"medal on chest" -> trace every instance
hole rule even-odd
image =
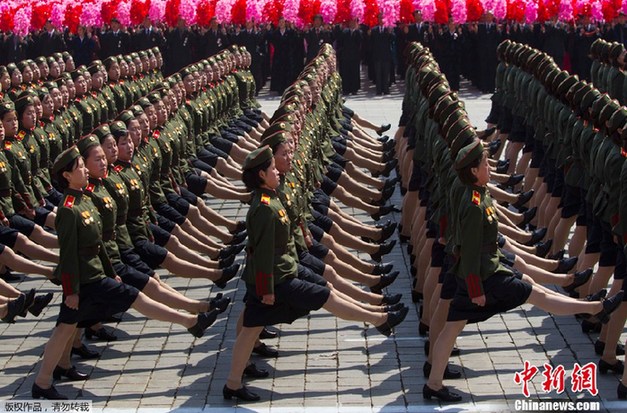
[[[81,212],[82,221],[85,226],[92,224],[94,222],[95,222],[93,217],[91,215],[90,211],[86,210]]]

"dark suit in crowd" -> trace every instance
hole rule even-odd
[[[187,28],[183,29],[176,28],[167,34],[166,57],[167,65],[164,75],[168,76],[193,63],[193,56],[194,36]]]
[[[77,67],[81,65],[87,66],[92,62],[95,48],[95,43],[93,39],[86,36],[82,37],[76,36],[69,40],[69,50],[73,57],[75,63]]]
[[[100,38],[101,49],[100,54],[102,60],[106,59],[107,57],[119,55],[125,55],[131,52],[131,41],[129,33],[120,30],[116,31],[108,31],[102,34]]]
[[[337,39],[337,52],[339,63],[339,72],[342,79],[342,86],[344,94],[356,93],[360,88],[360,67],[361,53],[362,33],[359,28],[351,29],[347,28],[339,32]]]
[[[317,55],[319,51],[322,44],[326,43],[333,44],[333,36],[332,32],[331,32],[320,27],[321,28],[312,28],[305,32],[305,39],[307,46],[307,57],[306,61],[307,63],[314,59]]]
[[[145,50],[150,49],[154,47],[158,47],[162,49],[164,45],[165,39],[162,32],[151,25],[150,28],[142,27],[134,32],[132,39],[133,47],[135,51]]]
[[[390,79],[391,73],[390,73],[392,58],[392,50],[393,34],[390,30],[386,29],[381,26],[377,26],[372,28],[370,36],[371,49],[371,53],[374,69],[376,91],[377,95],[384,94],[389,94]]]

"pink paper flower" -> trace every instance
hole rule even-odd
[[[320,12],[323,17],[324,22],[330,24],[334,21],[338,6],[336,0],[321,0],[320,7]]]
[[[533,23],[537,20],[538,16],[538,3],[534,0],[528,0],[525,9],[525,19],[526,23],[531,24]],[[538,0],[541,1],[543,0]]]
[[[356,19],[360,22],[363,22],[365,10],[365,5],[364,0],[352,0],[350,5],[351,13],[351,17]]]
[[[467,9],[465,0],[452,0],[451,5],[451,15],[454,22],[458,24],[462,24],[466,22],[467,18]]]
[[[101,11],[102,0],[94,0],[93,2],[89,2],[83,3],[82,13],[80,19],[80,24],[85,26],[89,26],[102,27],[103,23]]]
[[[231,15],[233,6],[235,2],[234,0],[218,0],[215,11],[217,19],[219,23],[229,23],[231,20]]]
[[[182,0],[179,9],[179,13],[180,17],[184,19],[188,25],[196,24],[196,16],[197,2],[194,0]]]
[[[130,26],[132,22],[131,21],[130,13],[131,3],[129,0],[121,0],[118,6],[117,13],[117,17],[120,23],[124,26]]]
[[[301,25],[300,19],[298,15],[300,4],[300,0],[285,0],[283,12],[283,16],[285,20],[293,23],[299,26]],[[303,1],[309,1],[305,0]]]
[[[603,6],[601,1],[599,0],[593,0],[591,4],[591,16],[593,21],[600,22],[604,20],[603,10]]]
[[[53,4],[51,12],[51,21],[53,25],[58,29],[63,27],[63,20],[64,20],[66,4],[62,1],[58,1]]]
[[[30,29],[30,25],[32,13],[32,9],[30,3],[25,2],[17,8],[14,14],[13,21],[14,19],[14,26],[13,30],[17,35],[24,36],[28,34]]]
[[[560,4],[558,17],[560,21],[565,22],[570,21],[574,18],[573,13],[573,4],[569,1],[564,1],[566,0],[560,2]]]
[[[414,0],[414,5],[417,10],[421,10],[422,20],[426,22],[433,22],[435,14],[436,9],[436,5],[434,0]]]
[[[400,2],[396,0],[379,0],[379,9],[383,16],[383,22],[384,26],[389,27],[394,27],[399,20],[400,16]]]
[[[505,19],[507,14],[507,1],[505,0],[495,0],[493,4],[493,14],[496,19],[499,20]]]
[[[150,5],[148,17],[154,22],[162,22],[164,21],[166,1],[164,0],[151,0]]]

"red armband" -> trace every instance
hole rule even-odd
[[[479,297],[484,294],[482,292],[482,283],[481,279],[478,275],[474,274],[469,274],[466,278],[467,285],[469,297],[473,298]]]
[[[263,273],[258,271],[255,278],[256,290],[257,296],[262,297],[262,296],[270,293],[270,283],[272,279],[272,274]]]

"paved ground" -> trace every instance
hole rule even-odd
[[[393,261],[402,274],[390,290],[407,294],[404,300],[412,310],[404,323],[396,329],[396,336],[387,339],[361,324],[341,321],[322,311],[289,325],[282,325],[280,339],[267,342],[280,349],[281,357],[275,360],[255,359],[256,363],[272,372],[271,378],[247,383],[262,395],[262,402],[238,408],[222,399],[221,390],[229,370],[236,320],[242,308],[240,282],[232,281],[224,292],[233,298],[234,304],[202,339],[194,339],[180,327],[145,319],[133,311],[126,313],[116,332],[120,340],[110,343],[89,343],[103,353],[98,361],[75,363],[80,369],[92,375],[87,382],[57,383],[58,390],[72,397],[93,400],[95,408],[111,411],[120,410],[198,411],[327,412],[342,411],[363,413],[372,411],[407,412],[435,411],[440,406],[436,403],[423,401],[421,391],[426,380],[422,373],[424,340],[417,334],[418,312],[409,299],[410,279],[406,250],[397,247],[385,260]],[[461,357],[452,358],[453,364],[464,367],[464,379],[447,382],[464,394],[466,404],[442,408],[447,411],[511,411],[516,400],[523,400],[520,386],[513,382],[515,372],[522,370],[524,359],[541,368],[530,387],[531,399],[581,400],[586,394],[569,392],[570,380],[566,380],[567,392],[545,394],[541,388],[542,365],[550,360],[556,365],[563,364],[568,378],[576,362],[583,364],[597,360],[592,347],[593,339],[581,333],[574,317],[555,317],[526,305],[480,324],[467,328],[458,342],[463,351]],[[61,296],[59,289],[37,277],[30,277],[16,286],[22,289],[35,288],[56,293],[53,303],[38,320],[30,316],[13,325],[0,324],[0,399],[28,399],[36,368],[55,321]],[[374,97],[371,90],[349,98],[347,104],[363,116],[377,123],[397,123],[402,96],[395,86],[391,97]],[[600,402],[602,410],[627,411],[627,404],[616,401],[617,376],[598,375],[599,397],[586,399]],[[465,90],[461,95],[474,124],[481,130],[490,105],[489,97]],[[166,276],[169,284],[193,298],[204,299],[218,291],[206,282]],[[228,217],[244,218],[246,207],[236,202],[210,202]],[[262,94],[260,100],[267,111],[275,110],[279,99]],[[370,219],[362,213],[351,211],[366,221]],[[398,192],[392,201],[401,204]]]

